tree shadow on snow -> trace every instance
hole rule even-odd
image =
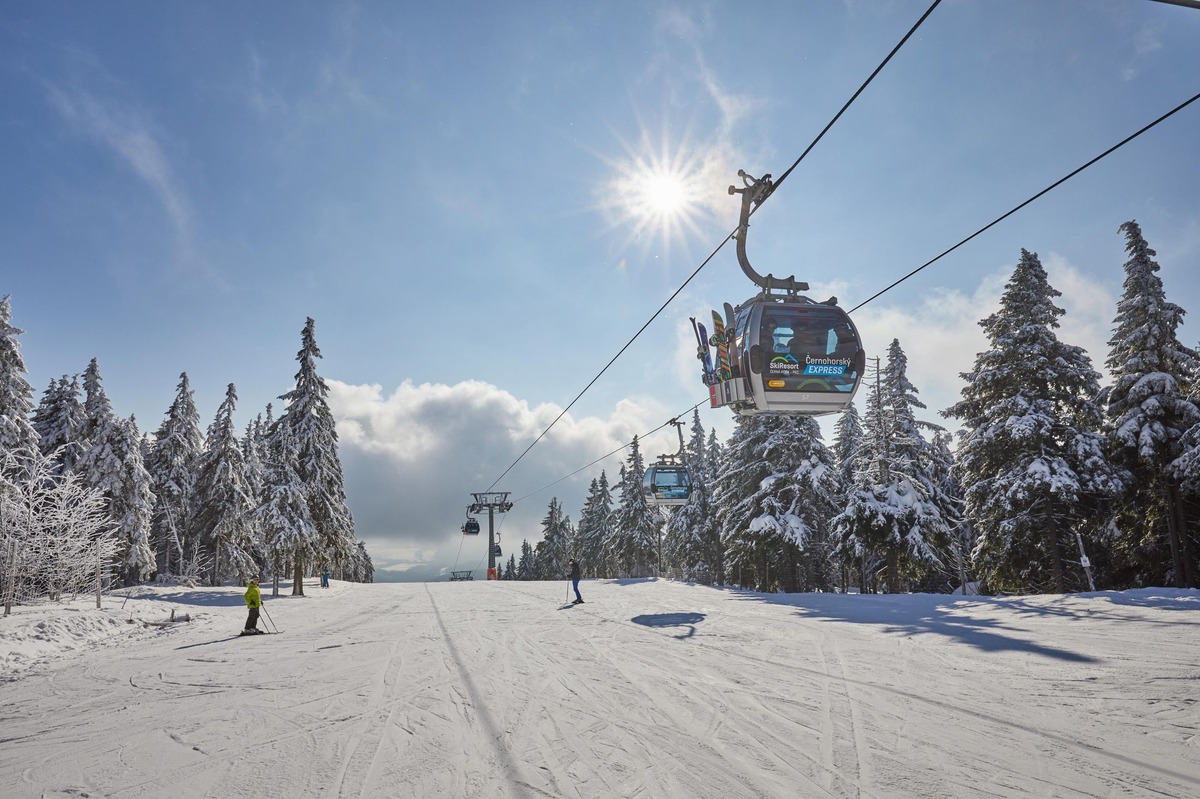
[[[633,617],[631,621],[636,624],[656,628],[665,628],[680,627],[685,631],[672,637],[682,640],[694,636],[696,632],[696,626],[706,618],[706,614],[695,612],[674,612],[672,613],[646,614]]]
[[[971,614],[971,607],[981,604],[998,605],[1004,601],[988,597],[966,597],[932,594],[871,595],[849,594],[765,594],[735,591],[741,598],[795,607],[799,616],[813,619],[876,626],[884,633],[904,636],[937,635],[956,640],[968,646],[987,652],[1023,652],[1074,663],[1099,663],[1100,658],[1022,638],[1020,630],[994,618],[980,618]]]
[[[161,589],[139,595],[135,587],[128,598],[135,601],[139,599],[176,603],[182,605],[201,607],[245,607],[244,594],[246,588],[235,586],[220,586],[191,589],[182,587],[174,591]],[[270,584],[260,586],[263,599],[268,602],[291,596],[291,581],[280,583],[280,594],[274,597]]]

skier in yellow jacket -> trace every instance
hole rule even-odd
[[[249,610],[249,614],[242,635],[263,634],[257,627],[260,609],[262,602],[258,583],[256,578],[250,578],[244,596],[245,601]]]

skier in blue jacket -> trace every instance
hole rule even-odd
[[[579,582],[581,577],[580,566],[577,560],[570,561],[571,570],[570,568],[569,578],[572,582],[572,587],[577,598],[571,604],[579,604],[584,602],[579,591]]]

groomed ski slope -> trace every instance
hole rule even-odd
[[[0,622],[0,663],[16,663],[34,642],[27,632],[96,624],[97,614],[116,620],[71,651],[40,650],[0,684],[0,793],[5,797],[222,797],[648,797],[1059,798],[1200,796],[1200,592],[1162,589],[1063,597],[967,598],[942,596],[764,595],[661,581],[584,581],[584,605],[568,606],[566,583],[461,582],[315,586],[302,598],[263,596],[281,635],[235,638],[245,616],[238,589],[144,589],[130,599],[107,597],[100,612],[83,601],[69,607],[25,609]],[[125,624],[125,618],[159,620],[173,608],[195,620],[162,628]]]

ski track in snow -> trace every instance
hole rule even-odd
[[[192,623],[163,628],[118,627],[118,634],[36,664],[0,685],[0,790],[5,799],[31,797],[265,797],[597,797],[814,797],[818,799],[982,799],[986,797],[1179,797],[1200,795],[1200,709],[1197,705],[1200,593],[1168,591],[1001,599],[921,596],[761,595],[658,581],[587,581],[583,606],[562,605],[562,583],[488,582],[356,585],[334,582],[329,590],[306,587],[308,597],[267,597],[267,608],[285,634],[246,639],[231,637],[244,618],[233,589],[199,589],[180,598],[229,594],[231,602],[195,602]]]

